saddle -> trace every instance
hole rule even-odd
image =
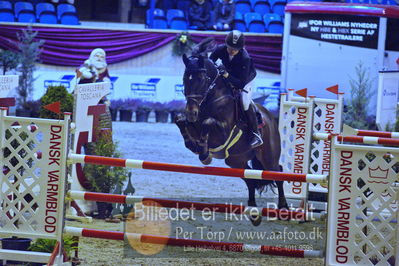
[[[240,90],[233,88],[232,88],[235,101],[234,100],[236,107],[236,112],[235,116],[236,116],[237,125],[240,129],[244,129],[249,126],[247,125],[248,121],[246,121],[245,117],[246,117],[243,109]],[[258,124],[258,128],[262,128],[265,124],[266,123],[264,118],[254,102],[252,102],[251,105],[254,106],[256,114]]]

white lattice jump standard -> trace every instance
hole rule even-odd
[[[338,88],[330,90],[332,87],[326,89],[331,92],[334,91],[335,99],[329,99],[317,98],[313,96],[304,97],[294,96],[294,90],[288,88],[288,93],[282,93],[280,100],[279,129],[282,142],[282,155],[279,159],[284,172],[296,172],[318,174],[329,174],[329,158],[331,145],[329,140],[321,141],[312,141],[312,133],[327,133],[336,134],[341,133],[342,124],[343,94],[338,92]],[[312,183],[286,182],[284,185],[285,193],[288,198],[301,200],[305,207],[309,192],[327,193],[327,186],[320,184]]]
[[[337,99],[325,99],[313,97],[306,97],[308,98],[294,96],[294,90],[288,90],[288,94],[282,94],[280,105],[279,128],[282,141],[282,154],[280,161],[284,172],[296,172],[329,175],[331,147],[331,142],[329,138],[317,139],[312,136],[320,133],[327,134],[341,134],[345,136],[351,135],[355,136],[391,138],[399,138],[399,132],[382,132],[378,131],[354,129],[342,124],[343,104],[343,93],[339,93],[337,87],[333,89],[337,95]],[[286,197],[294,199],[301,199],[304,204],[307,200],[309,192],[326,193],[328,192],[327,186],[320,184],[312,183],[286,182],[284,186]],[[395,143],[388,140],[379,139],[379,140],[364,138],[352,138],[354,143],[386,144]],[[324,209],[324,206],[318,203],[319,208]]]

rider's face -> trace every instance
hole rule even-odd
[[[227,51],[230,56],[234,56],[238,54],[239,52],[239,50],[237,49],[232,48],[228,47],[227,46]]]

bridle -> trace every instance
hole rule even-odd
[[[186,73],[189,74],[199,73],[204,72],[206,76],[206,80],[208,83],[209,84],[207,89],[205,93],[205,95],[197,94],[190,94],[188,95],[184,94],[187,101],[187,102],[191,101],[195,103],[200,107],[201,105],[207,97],[206,97],[211,90],[213,89],[216,83],[217,78],[221,75],[220,74],[219,70],[212,82],[208,82],[212,79],[207,75],[207,70],[204,68],[199,68],[194,70],[186,70]]]

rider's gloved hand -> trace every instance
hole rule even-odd
[[[225,66],[222,64],[220,64],[217,68],[219,72],[220,75],[223,75],[227,72]]]

